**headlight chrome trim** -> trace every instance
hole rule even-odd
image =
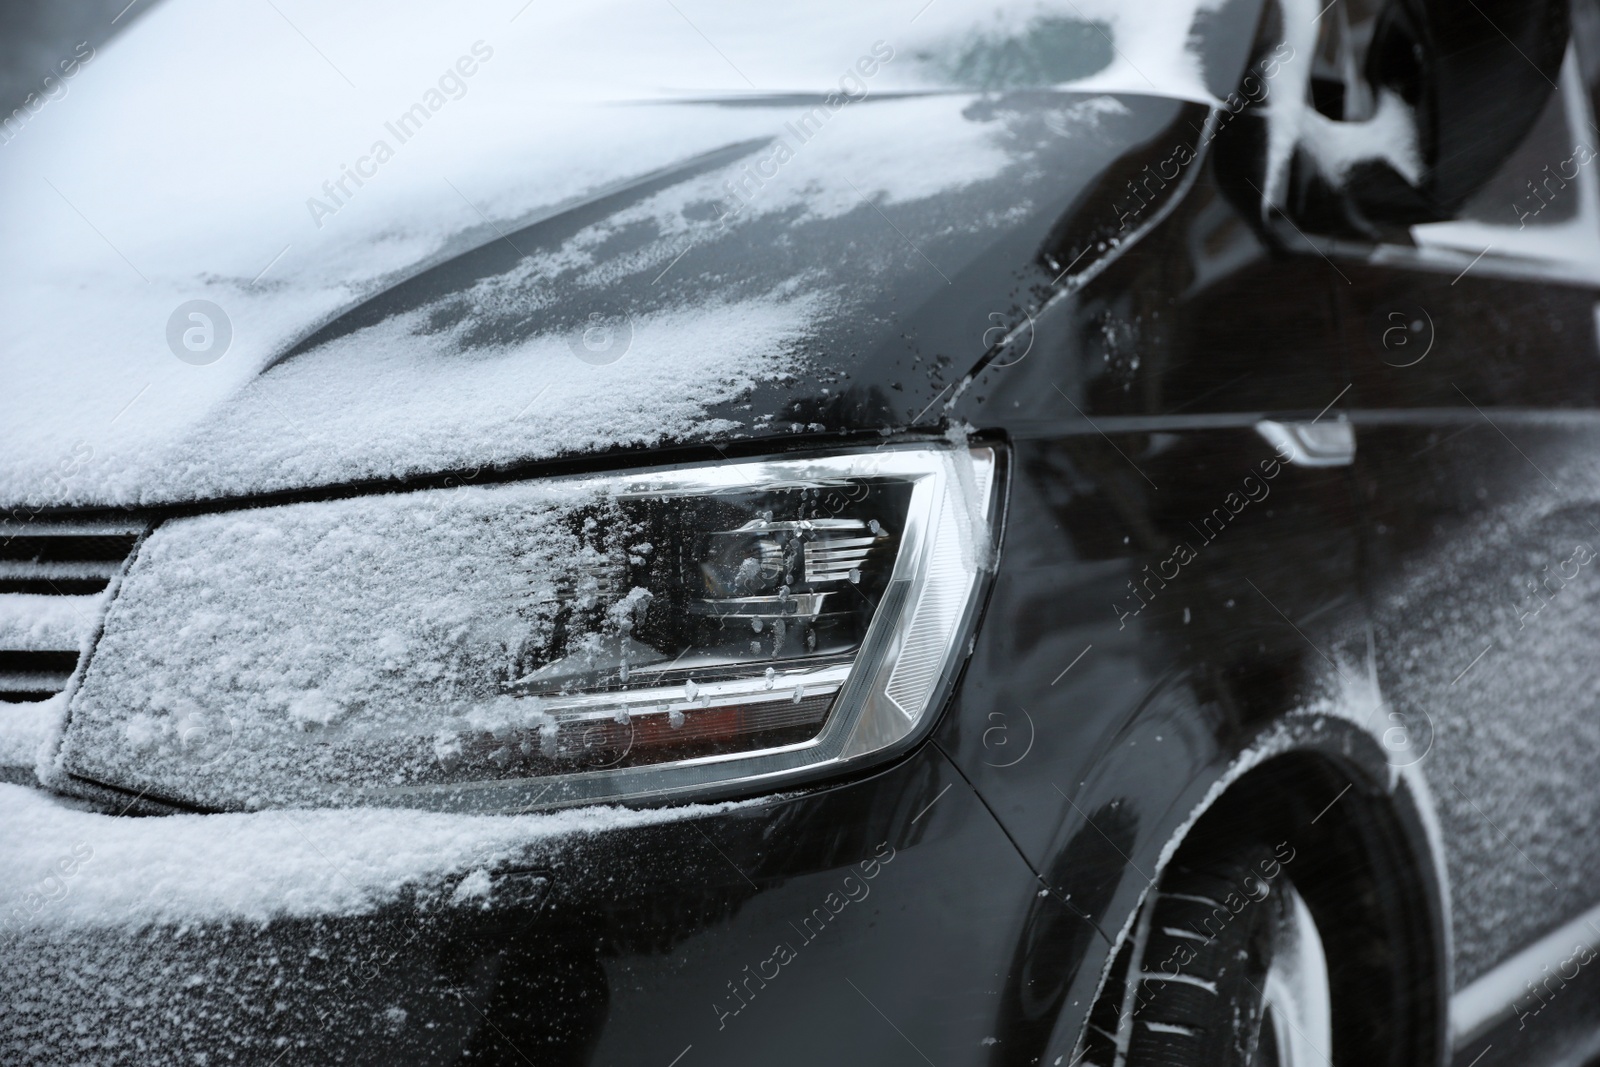
[[[394,803],[440,810],[487,812],[546,809],[597,803],[711,799],[763,791],[826,777],[866,763],[889,759],[926,735],[965,656],[960,644],[970,636],[995,559],[1001,456],[996,446],[982,445],[967,449],[891,446],[865,453],[848,452],[816,457],[775,459],[662,472],[660,482],[645,474],[634,491],[648,494],[666,489],[693,492],[746,488],[754,467],[806,484],[873,476],[917,478],[917,487],[890,583],[821,735],[806,741],[756,752],[715,755],[647,767],[591,771],[532,779],[400,788],[371,796],[372,803]],[[909,712],[888,695],[899,662],[895,657],[917,621],[915,609],[928,601],[929,549],[952,545],[958,555],[964,549],[970,557],[955,616],[948,619],[936,669],[923,681],[921,704]],[[957,499],[964,482],[978,490],[978,500]],[[730,777],[717,772],[735,764],[741,772]]]

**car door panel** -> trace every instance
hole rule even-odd
[[[1357,482],[1365,510],[1380,683],[1392,709],[1432,738],[1421,764],[1438,803],[1449,857],[1454,908],[1457,986],[1465,985],[1530,941],[1593,903],[1592,873],[1600,867],[1600,840],[1579,789],[1600,754],[1600,675],[1591,645],[1600,617],[1600,584],[1593,564],[1600,546],[1600,419],[1591,406],[1600,394],[1600,356],[1594,342],[1593,289],[1548,281],[1474,277],[1347,265],[1347,342],[1353,352]],[[1414,363],[1371,339],[1372,327],[1396,312],[1427,315],[1431,351]]]

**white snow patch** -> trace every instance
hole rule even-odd
[[[1116,55],[1110,67],[1094,75],[1069,83],[1073,88],[1088,91],[1167,95],[1215,106],[1218,102],[1205,85],[1205,72],[1199,56],[1188,47],[1195,22],[1200,13],[1219,10],[1227,0],[1142,0],[1136,4],[1122,0],[1080,0],[1069,7],[1080,18],[1109,22]]]
[[[151,715],[141,713],[131,716],[126,722],[123,729],[124,737],[131,748],[137,752],[144,752],[154,748],[165,732],[160,721]]]
[[[569,836],[697,818],[729,810],[748,802],[647,810],[601,807],[539,815],[473,816],[394,810],[279,810],[259,813],[126,818],[93,813],[38,790],[0,783],[0,910],[0,930],[99,927],[103,928],[361,914],[395,900],[406,886],[430,888],[469,868],[464,901],[478,901],[490,882],[486,867],[518,859],[527,848]]]
[[[1293,58],[1282,65],[1289,74],[1281,91],[1272,92],[1266,111],[1268,138],[1265,202],[1282,207],[1286,203],[1288,172],[1295,149],[1300,147],[1335,187],[1343,184],[1352,166],[1365,161],[1386,162],[1413,184],[1421,180],[1422,168],[1415,117],[1406,102],[1391,92],[1381,92],[1374,115],[1366,121],[1341,122],[1322,115],[1310,104],[1309,81],[1318,32],[1316,0],[1282,0],[1286,42],[1293,48]]]
[[[1377,107],[1371,118],[1363,121],[1339,121],[1331,119],[1307,106],[1300,111],[1299,143],[1333,185],[1339,186],[1344,183],[1351,168],[1358,163],[1372,161],[1387,162],[1403,177],[1416,186],[1422,179],[1422,163],[1418,146],[1415,117],[1409,105],[1395,93],[1385,90],[1379,96]]]
[[[453,892],[450,899],[451,904],[458,906],[473,902],[487,903],[490,897],[492,885],[489,873],[486,869],[480,868],[474,870],[459,883]]]
[[[520,676],[525,656],[541,656],[558,611],[573,610],[569,638],[584,637],[583,611],[598,613],[592,640],[621,629],[626,617],[607,617],[601,582],[621,565],[631,535],[610,499],[591,484],[546,482],[461,487],[247,510],[168,521],[151,533],[109,612],[98,650],[75,697],[64,766],[136,789],[221,808],[326,802],[332,794],[451,781],[452,759],[462,754],[456,731],[528,733],[548,723],[538,699],[505,696],[500,686]]]
[[[342,713],[343,709],[340,703],[321,689],[312,689],[291,697],[288,706],[288,716],[296,723],[307,728],[318,725],[323,726],[331,725]]]
[[[1198,1033],[1196,1029],[1182,1025],[1150,1021],[1144,1021],[1144,1025],[1150,1032],[1157,1033],[1190,1036],[1194,1036]],[[1212,992],[1216,992],[1214,984],[1207,983],[1210,987]]]
[[[131,463],[106,469],[103,490],[117,496],[228,493],[244,481],[259,488],[284,488],[399,473],[424,473],[629,444],[642,446],[733,426],[705,417],[706,405],[731,399],[769,376],[796,366],[792,356],[823,303],[816,295],[669,311],[633,320],[631,345],[617,362],[599,367],[574,359],[567,336],[548,333],[501,349],[464,353],[442,350],[437,338],[414,334],[414,314],[369,327],[283,364],[249,385],[196,430],[206,447],[180,446],[165,454],[159,472]],[[361,382],[359,398],[351,396],[352,382]]]
[[[97,624],[102,595],[98,594],[66,596],[37,594],[3,593],[0,597],[0,648],[9,650],[68,649],[79,647]]]
[[[1104,118],[1131,115],[1130,109],[1117,98],[1109,96],[1096,96],[1069,105],[1046,115],[1044,122],[1053,130],[1064,136],[1078,136],[1085,132],[1098,131]]]
[[[636,323],[632,350],[615,366],[592,368],[573,359],[565,337],[540,336],[501,352],[437,351],[394,324],[362,332],[257,379],[258,371],[316,324],[404,275],[611,186],[733,143],[777,136],[807,108],[790,103],[720,108],[687,100],[767,94],[947,89],[915,55],[960,48],[976,34],[1022,33],[1040,18],[1104,21],[1117,53],[1110,66],[1080,84],[1085,90],[1207,98],[1188,36],[1196,14],[1215,0],[1060,0],[998,13],[987,3],[944,0],[896,26],[873,8],[841,1],[790,12],[724,1],[675,7],[648,0],[533,6],[513,21],[484,4],[349,4],[297,13],[298,35],[269,7],[172,0],[137,21],[73,80],[71,100],[38,113],[0,157],[0,328],[8,386],[0,395],[0,499],[81,502],[168,500],[572,452],[729,429],[706,419],[706,406],[791,370],[794,347],[829,303],[804,300],[817,278],[751,303],[677,309]],[[962,93],[847,105],[804,145],[749,210],[827,218],[871,202],[900,203],[979,181],[1018,161],[983,120],[962,117],[974,96]],[[233,325],[230,349],[209,366],[182,364],[166,346],[167,320],[183,301],[214,300]],[[387,128],[469,53],[480,55],[464,88],[402,144]],[[647,256],[669,263],[688,227],[680,208],[691,183],[635,210],[663,225]],[[336,214],[315,219],[307,206],[382,139],[395,155],[357,187],[346,182]],[[593,259],[613,227],[600,225],[530,270],[592,264],[596,284],[620,262]],[[896,54],[869,77],[859,66],[879,43]],[[208,46],[219,39],[254,42],[237,55]],[[62,476],[61,463],[84,453],[94,458]],[[720,189],[730,169],[695,187]]]
[[[53,745],[65,716],[66,697],[59,694],[42,701],[19,703],[0,702],[0,766],[34,768],[42,750]]]

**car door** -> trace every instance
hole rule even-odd
[[[1569,47],[1550,98],[1513,152],[1449,220],[1411,225],[1370,244],[1332,239],[1321,244],[1338,269],[1343,342],[1351,371],[1349,406],[1357,443],[1354,471],[1366,521],[1365,569],[1375,625],[1378,674],[1394,738],[1404,739],[1437,804],[1451,886],[1455,956],[1452,1013],[1458,1046],[1505,1017],[1510,997],[1524,997],[1548,960],[1514,956],[1536,940],[1577,920],[1599,899],[1600,843],[1589,793],[1600,748],[1600,669],[1592,651],[1600,610],[1600,354],[1596,339],[1600,244],[1596,135],[1575,44]]]

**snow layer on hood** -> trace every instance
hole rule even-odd
[[[892,13],[848,3],[786,14],[730,3],[599,3],[571,9],[477,5],[209,5],[171,0],[85,63],[65,95],[35,114],[0,154],[0,344],[8,388],[0,393],[0,499],[19,502],[116,502],[254,489],[327,473],[359,477],[362,454],[394,453],[386,474],[495,454],[503,447],[534,456],[726,428],[704,422],[706,406],[792,370],[793,342],[838,304],[807,278],[736,305],[703,293],[646,315],[627,369],[575,379],[588,366],[549,368],[566,335],[487,357],[472,382],[445,384],[445,369],[408,366],[404,337],[363,335],[359,364],[337,383],[330,368],[297,372],[283,396],[239,397],[260,370],[321,321],[409,273],[600,189],[732,143],[775,136],[805,108],[775,98],[770,106],[695,106],[682,100],[765,94],[950,89],[949,67],[970,45],[1070,24],[1087,47],[1106,35],[1108,65],[1073,83],[1101,90],[1205,96],[1186,33],[1205,0],[1156,0],[1133,8],[1100,0],[995,7],[952,0]],[[981,122],[934,123],[933,111],[960,114],[963,97],[870,113],[900,127],[884,140],[866,118],[836,119],[757,213],[804,203],[806,216],[835,214],[863,200],[906,201],[992,176],[1015,160],[987,143]],[[233,328],[229,349],[211,365],[181,363],[167,345],[168,318],[191,298],[217,303]],[[359,427],[339,426],[368,395],[411,397]],[[363,439],[350,457],[337,449],[387,419],[412,420],[418,436]],[[433,111],[403,143],[389,128],[419,101]],[[505,422],[554,377],[548,396],[511,429]],[[365,158],[372,172],[358,187],[343,176]],[[895,54],[869,77],[860,64],[887,49]],[[62,461],[88,451],[92,459],[59,477]],[[324,390],[304,411],[294,407],[313,388]],[[379,139],[394,156],[370,163]]]
[[[645,810],[600,807],[537,815],[469,816],[386,810],[288,810],[243,814],[122,818],[96,813],[34,789],[0,783],[0,908],[0,936],[39,928],[120,928],[237,920],[263,922],[278,918],[363,914],[398,899],[403,890],[439,888],[447,879],[520,861],[528,848],[565,837],[701,817],[741,806],[734,803]]]
[[[629,444],[646,446],[668,439],[734,428],[705,416],[706,405],[734,398],[764,378],[792,370],[818,297],[675,310],[597,328],[626,331],[605,341],[626,349],[616,362],[596,366],[574,357],[572,336],[546,333],[523,343],[459,354],[448,350],[438,337],[419,333],[420,314],[380,323],[283,364],[200,425],[193,445],[170,453],[159,486],[197,486],[200,494],[229,492],[240,469],[248,469],[257,488],[282,488],[388,474],[428,473]],[[133,463],[105,472],[120,494],[134,492],[143,470]]]

